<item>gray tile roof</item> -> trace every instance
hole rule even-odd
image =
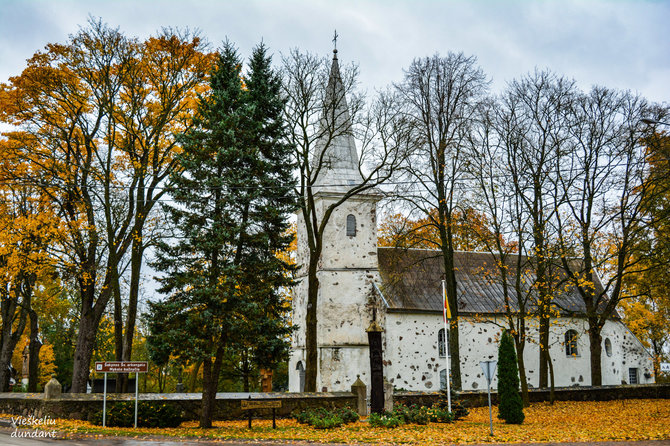
[[[441,281],[444,277],[444,265],[440,251],[416,249],[390,248],[379,247],[378,252],[379,266],[382,279],[381,290],[391,310],[424,311],[432,311],[441,312],[443,307]],[[487,314],[505,312],[504,290],[493,255],[489,253],[473,252],[456,252],[454,258],[458,291],[458,305],[459,313],[468,314],[482,313]],[[585,308],[583,300],[576,289],[566,285],[565,279],[566,273],[560,268],[554,268],[552,274],[556,279],[557,289],[553,301],[555,307],[564,314],[584,313]],[[534,276],[527,264],[523,267],[522,294],[526,299],[527,311],[532,311],[535,307],[537,296],[535,292],[529,292],[531,285],[534,281]],[[509,299],[512,311],[518,311],[516,293],[513,286],[508,283]],[[510,271],[516,271],[517,256],[510,256],[506,262]],[[602,287],[600,283],[595,283],[597,290],[601,291]],[[527,263],[527,259],[522,257],[521,261]]]

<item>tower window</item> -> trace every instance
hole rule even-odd
[[[578,335],[575,330],[568,330],[565,334],[565,340],[566,356],[579,356],[578,348],[577,343]]]
[[[346,220],[346,235],[349,236],[356,236],[356,219],[354,215],[352,214],[348,214]]]
[[[607,356],[610,357],[612,356],[612,346],[611,342],[609,338],[606,338],[605,341],[605,351]]]

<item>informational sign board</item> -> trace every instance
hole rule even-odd
[[[275,408],[281,408],[281,400],[241,400],[241,409],[244,410],[254,409]]]
[[[245,400],[241,400],[241,410],[249,410],[248,415],[248,428],[251,429],[252,427],[252,414],[251,410],[256,409],[272,409],[273,429],[276,429],[276,409],[281,407],[281,400],[251,400],[249,396],[249,399]]]
[[[144,373],[148,372],[148,361],[102,361],[95,363],[95,371],[99,373]]]
[[[666,373],[670,372],[670,363],[666,362],[661,362],[660,365],[660,371],[662,372],[666,372]]]
[[[137,429],[138,400],[139,388],[138,389],[139,380],[137,377],[137,373],[146,373],[148,370],[148,361],[101,361],[95,363],[95,371],[104,374],[103,401],[103,427],[106,427],[106,407],[107,385],[107,373],[136,373],[135,384],[135,408],[134,425]]]

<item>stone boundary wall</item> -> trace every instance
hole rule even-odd
[[[93,413],[102,410],[103,394],[62,394],[60,398],[46,401],[41,393],[0,393],[0,413],[28,416],[77,419],[87,420]],[[247,412],[241,410],[241,401],[251,395],[251,399],[279,399],[283,402],[281,409],[277,409],[277,416],[287,417],[295,410],[302,410],[309,407],[321,407],[332,408],[348,406],[356,409],[357,399],[353,393],[345,392],[327,393],[217,393],[215,419],[243,419]],[[648,385],[556,388],[556,401],[600,401],[634,399],[670,399],[670,384],[652,384]],[[202,395],[198,393],[187,394],[139,394],[140,401],[154,401],[177,406],[181,409],[187,420],[198,420]],[[430,406],[439,399],[439,392],[399,392],[394,394],[394,401],[409,405],[416,404]],[[471,407],[487,405],[487,393],[478,391],[465,391],[460,394],[462,399],[466,399]],[[529,393],[532,402],[547,401],[549,397],[549,390],[531,389]],[[107,404],[117,401],[134,401],[134,394],[108,394]],[[271,416],[271,409],[254,410],[254,417],[267,418]],[[497,394],[492,391],[492,401],[496,404]]]
[[[16,415],[59,418],[89,420],[93,414],[102,410],[103,402],[103,394],[62,394],[60,398],[46,401],[41,393],[0,393],[0,413]],[[277,399],[282,400],[282,407],[275,410],[278,417],[288,417],[292,412],[312,407],[334,408],[347,406],[356,407],[357,400],[353,393],[345,392],[334,392],[330,393],[218,393],[214,418],[219,420],[234,419],[241,419],[247,416],[249,412],[241,410],[241,400],[250,398],[260,400]],[[186,420],[199,420],[201,393],[189,393],[187,394],[139,394],[139,401],[149,401],[173,405],[180,408]],[[117,401],[134,401],[134,394],[107,394],[107,407]],[[272,409],[254,409],[253,417],[268,418],[272,416]]]
[[[633,399],[670,399],[670,384],[646,384],[643,385],[605,386],[591,387],[567,387],[555,389],[555,400],[560,401],[603,401]],[[435,403],[439,398],[439,392],[399,392],[394,394],[394,401],[408,405],[415,404],[429,406]],[[464,391],[459,393],[460,398],[468,402],[469,407],[488,406],[487,391]],[[548,389],[529,389],[529,398],[531,402],[549,401],[550,393]],[[491,391],[492,404],[497,404],[497,391]]]

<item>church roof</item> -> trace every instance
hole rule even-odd
[[[353,135],[352,123],[339,66],[336,49],[334,52],[325,97],[323,112],[320,123],[320,133],[312,163],[312,169],[320,169],[314,183],[318,191],[337,192],[347,192],[353,185],[360,184],[363,180],[359,168],[358,156]]]
[[[442,312],[443,306],[441,281],[444,277],[444,268],[441,251],[431,250],[378,247],[379,268],[382,281],[381,290],[388,304],[390,310]],[[458,309],[460,314],[486,314],[505,313],[505,302],[502,283],[495,267],[496,263],[492,254],[480,252],[454,252],[454,259],[458,292]],[[576,288],[567,285],[565,281],[566,273],[562,268],[555,268],[553,273],[559,290],[553,300],[554,305],[564,314],[584,314],[585,305]],[[522,287],[526,293],[534,281],[534,275],[529,268],[524,268]],[[515,290],[508,285],[512,312],[518,310]],[[526,311],[532,311],[537,298],[536,293],[530,292]],[[510,272],[516,270],[517,256],[510,256],[508,263]],[[597,292],[602,292],[602,284],[598,281],[595,285]]]

